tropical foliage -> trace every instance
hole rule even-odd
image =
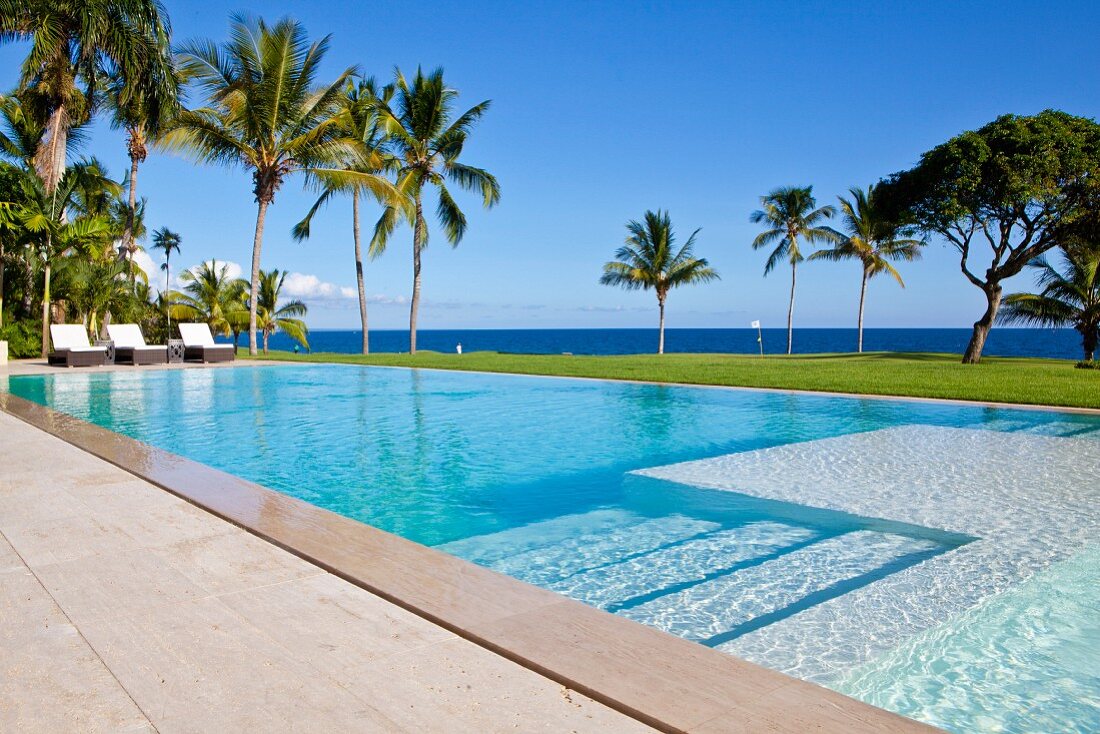
[[[308,329],[302,319],[308,312],[307,306],[300,300],[292,300],[280,303],[280,293],[287,273],[276,270],[261,272],[260,279],[259,300],[257,311],[259,319],[258,323],[263,339],[263,353],[267,355],[270,336],[279,330],[308,350]]]
[[[1056,267],[1045,257],[1036,258],[1029,265],[1041,290],[1037,293],[1014,293],[1006,296],[998,318],[1001,323],[1048,327],[1072,327],[1081,335],[1084,358],[1088,363],[1094,360],[1100,334],[1100,245],[1068,247],[1060,252],[1061,268]]]
[[[806,243],[827,242],[839,242],[843,236],[821,223],[835,215],[836,209],[830,205],[817,207],[811,186],[777,188],[761,198],[761,209],[754,211],[750,217],[751,222],[764,225],[766,229],[757,236],[752,243],[753,249],[773,247],[765,266],[765,276],[786,259],[791,268],[791,284],[787,320],[787,354],[792,354],[793,334],[793,314],[797,276],[797,265],[805,259],[801,247],[800,240]]]
[[[665,332],[665,305],[669,290],[680,286],[710,282],[719,279],[717,271],[710,267],[706,259],[695,257],[694,246],[699,230],[695,230],[682,245],[678,247],[669,213],[646,211],[642,221],[631,220],[626,226],[629,233],[624,244],[615,254],[616,259],[605,264],[603,274],[600,280],[602,284],[622,287],[628,290],[654,290],[658,299],[659,319],[658,354],[664,354]]]
[[[852,260],[860,262],[862,272],[857,323],[857,352],[863,352],[863,333],[865,298],[869,280],[881,274],[891,275],[903,289],[904,281],[892,263],[898,261],[912,261],[920,258],[923,241],[903,237],[900,233],[901,227],[881,214],[875,205],[875,187],[871,186],[864,190],[857,187],[850,188],[851,199],[839,197],[840,216],[848,233],[830,247],[813,253],[809,259],[814,260],[841,261]]]
[[[210,260],[180,274],[182,291],[168,293],[169,310],[175,321],[199,321],[209,325],[213,333],[233,337],[234,345],[240,333],[248,327],[249,311],[246,301],[248,282],[229,276],[229,264]]]

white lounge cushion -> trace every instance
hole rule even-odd
[[[90,344],[85,326],[78,324],[51,324],[50,333],[55,351],[106,351],[106,347],[95,347]]]
[[[212,347],[216,346],[208,324],[204,323],[179,323],[178,328],[182,339],[186,347]]]
[[[115,344],[116,348],[120,347],[127,348],[135,348],[147,346],[140,328],[139,324],[108,324],[107,331],[110,338]]]

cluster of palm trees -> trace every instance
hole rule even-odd
[[[16,314],[27,320],[34,301],[42,306],[42,347],[57,306],[76,309],[91,327],[105,314],[120,315],[124,294],[134,307],[144,303],[170,327],[170,320],[197,309],[221,331],[238,334],[247,329],[251,354],[278,328],[305,344],[303,303],[277,304],[265,295],[277,295],[285,274],[261,269],[265,216],[287,178],[299,177],[320,196],[293,233],[297,239],[309,238],[311,219],[337,194],[350,195],[353,205],[353,241],[365,354],[369,348],[363,260],[383,253],[397,226],[407,221],[413,234],[413,285],[410,316],[410,351],[415,352],[423,251],[430,231],[422,206],[429,189],[435,192],[435,216],[452,247],[463,239],[467,220],[447,185],[479,193],[486,208],[498,203],[501,189],[492,174],[462,161],[463,148],[473,127],[489,107],[488,100],[455,115],[456,91],[445,84],[441,69],[407,78],[397,69],[392,82],[382,86],[350,67],[326,83],[318,80],[330,37],[311,42],[301,24],[289,18],[273,24],[242,15],[233,15],[226,43],[194,42],[173,52],[169,18],[158,0],[32,0],[0,4],[0,40],[26,40],[31,44],[17,91],[2,98],[7,134],[0,138],[0,152],[6,160],[0,187],[0,320],[5,292],[18,294],[27,307]],[[241,167],[251,172],[257,211],[250,272],[243,300],[248,322],[242,329],[237,307],[223,309],[208,298],[196,306],[198,282],[225,274],[201,269],[180,276],[186,285],[181,293],[171,292],[169,276],[157,303],[135,258],[144,235],[144,202],[136,193],[139,170],[151,147],[182,153],[198,162]],[[106,109],[114,126],[126,132],[129,174],[122,183],[110,180],[97,160],[70,162],[71,148],[80,143],[89,122]],[[113,281],[101,288],[50,290],[53,263],[72,261],[72,273]],[[382,207],[367,249],[360,239],[360,201],[365,194]],[[165,256],[164,270],[181,243],[178,235],[161,228],[152,243]],[[4,283],[7,264],[25,273],[20,284]],[[191,108],[182,103],[187,90],[200,101]],[[238,286],[223,284],[219,300]],[[100,188],[94,196],[89,188],[94,178]]]

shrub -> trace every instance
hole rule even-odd
[[[1083,360],[1085,361],[1080,361],[1075,364],[1075,368],[1080,369],[1100,369],[1100,362],[1095,361],[1091,360]]]
[[[0,330],[0,340],[8,341],[9,356],[13,358],[19,358],[38,357],[41,352],[41,324],[34,319],[11,322],[5,321],[5,325]]]

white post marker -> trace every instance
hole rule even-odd
[[[463,344],[459,343],[456,346],[456,354],[461,355],[463,351],[462,345]]]
[[[751,327],[758,329],[758,342],[760,353],[762,359],[764,355],[762,341],[762,334],[761,323],[758,319],[751,322]]]

